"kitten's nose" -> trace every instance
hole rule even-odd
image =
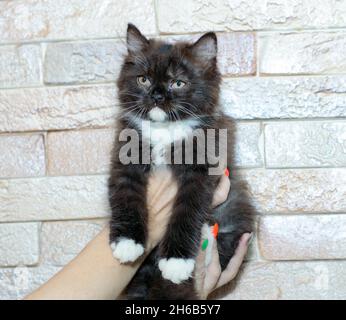
[[[155,89],[152,93],[151,96],[151,98],[156,102],[154,103],[159,103],[164,101],[165,97],[164,96],[160,90]]]

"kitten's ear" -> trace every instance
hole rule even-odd
[[[208,63],[217,57],[217,37],[215,33],[214,32],[210,32],[205,34],[196,41],[191,47],[194,56],[195,56],[203,62]]]
[[[129,22],[127,29],[127,46],[129,53],[133,53],[138,52],[142,50],[147,46],[149,42],[141,33],[137,28],[137,27],[130,23]]]

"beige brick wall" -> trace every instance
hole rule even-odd
[[[203,32],[213,30],[219,33],[219,65],[224,78],[222,90],[222,107],[238,121],[236,176],[246,177],[250,184],[252,197],[259,212],[256,236],[238,282],[222,296],[226,299],[346,299],[346,23],[346,1],[334,0],[317,1],[309,0],[197,0],[133,0],[6,0],[0,2],[0,299],[19,298],[43,282],[74,257],[100,229],[109,213],[107,208],[106,183],[117,103],[114,85],[124,47],[124,35],[127,22],[134,22],[148,36],[178,38],[195,38]]]

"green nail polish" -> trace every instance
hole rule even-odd
[[[208,239],[205,239],[202,244],[202,251],[205,251],[208,246],[208,241],[209,243]]]

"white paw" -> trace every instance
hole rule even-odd
[[[126,238],[121,238],[119,241],[111,243],[111,247],[113,254],[114,257],[118,259],[121,263],[132,262],[133,262],[144,253],[144,249],[143,245],[136,243],[134,240]]]
[[[159,262],[159,269],[161,270],[163,278],[167,279],[171,281],[176,284],[180,284],[181,282],[190,278],[194,269],[195,263],[196,262],[192,259],[171,258],[167,259],[161,259]]]

